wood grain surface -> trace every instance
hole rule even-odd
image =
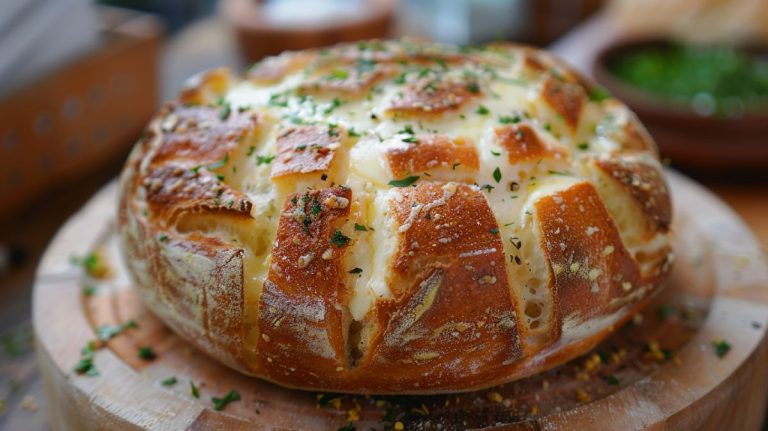
[[[527,429],[612,429],[756,429],[760,427],[768,386],[768,346],[765,339],[768,322],[768,269],[756,241],[735,214],[705,190],[676,173],[670,175],[676,214],[675,222],[677,263],[668,289],[631,324],[624,327],[589,354],[537,376],[488,390],[449,396],[373,397],[305,392],[287,389],[236,373],[188,346],[145,309],[121,265],[114,232],[115,186],[108,186],[62,228],[43,258],[35,285],[33,318],[38,344],[37,355],[51,407],[51,423],[58,429],[336,429],[350,423],[357,429],[394,429],[399,421],[405,429],[462,429],[472,428]],[[74,370],[84,346],[97,337],[96,329],[106,324],[119,324],[135,319],[137,328],[127,329],[96,350],[94,362],[99,376],[78,375]],[[70,256],[82,256],[96,249],[109,265],[110,277],[94,279],[70,262]],[[235,389],[242,397],[217,412],[211,398],[223,396]],[[149,361],[138,356],[139,347],[150,346],[157,356]],[[720,358],[712,341],[726,341],[731,348]],[[161,381],[175,376],[176,384],[164,386]],[[199,398],[193,397],[192,384],[199,390]]]

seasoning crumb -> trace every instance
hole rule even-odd
[[[487,398],[491,401],[497,403],[502,403],[503,401],[503,396],[498,392],[492,391],[494,392],[490,392],[487,394]]]
[[[39,407],[38,403],[35,397],[30,395],[27,395],[21,400],[20,405],[23,410],[35,413]]]
[[[587,404],[587,403],[591,402],[592,399],[590,395],[586,390],[582,389],[577,389],[576,392],[576,397],[579,402],[583,404]]]

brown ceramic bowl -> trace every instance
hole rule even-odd
[[[734,118],[714,116],[702,116],[687,105],[671,103],[621,80],[612,73],[608,66],[612,60],[629,52],[655,47],[669,46],[671,42],[658,39],[618,41],[598,53],[593,64],[593,74],[595,79],[635,111],[655,139],[663,156],[670,158],[675,165],[699,171],[720,172],[768,172],[768,112],[745,112],[743,116]],[[766,46],[745,48],[751,52],[767,52]]]

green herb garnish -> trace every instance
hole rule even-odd
[[[97,337],[102,341],[108,341],[121,333],[127,329],[134,329],[138,327],[137,323],[133,320],[129,320],[129,321],[123,324],[113,325],[102,325],[97,328]]]
[[[156,354],[153,349],[149,346],[141,346],[137,348],[139,349],[137,354],[139,358],[146,360],[151,360],[156,358]]]
[[[256,158],[256,165],[259,166],[263,164],[269,164],[277,157],[274,155],[257,155]]]
[[[350,241],[350,238],[344,235],[341,231],[337,229],[332,236],[329,241],[332,244],[339,248],[348,245]]]
[[[214,410],[221,411],[230,403],[241,399],[240,393],[232,389],[231,391],[221,398],[216,397],[212,397],[212,401],[214,406]]]
[[[515,124],[521,121],[519,116],[515,115],[516,116],[501,116],[498,121],[502,124]]]
[[[731,346],[728,342],[721,340],[713,340],[712,343],[715,353],[719,358],[725,357],[727,353],[731,350]]]
[[[493,172],[493,176],[494,180],[498,183],[501,181],[502,175],[499,167],[496,167],[494,171]]]
[[[396,187],[406,187],[410,186],[416,182],[419,178],[419,176],[410,176],[397,180],[393,180],[388,182],[388,185]]]
[[[178,381],[176,377],[175,376],[171,376],[161,381],[161,384],[164,386],[171,386],[175,385]]]

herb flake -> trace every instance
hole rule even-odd
[[[388,182],[388,185],[395,187],[406,187],[410,186],[416,182],[419,178],[419,176],[410,176],[397,180],[393,180]]]
[[[220,411],[224,410],[227,405],[232,402],[237,401],[241,399],[240,393],[234,390],[230,390],[225,396],[221,398],[217,397],[212,397],[213,406],[216,411]]]

